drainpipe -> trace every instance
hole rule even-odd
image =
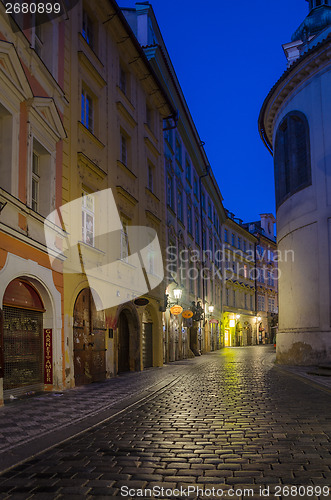
[[[202,197],[202,179],[205,177],[209,176],[210,170],[210,166],[208,165],[207,164],[205,174],[199,176],[199,192],[200,206],[200,210],[201,240],[201,245],[203,258],[202,261],[203,269],[205,264],[204,257],[204,247],[203,226],[203,218]],[[205,317],[205,282],[203,278],[202,280],[202,291],[203,309],[204,313],[203,318],[203,327],[204,329]]]

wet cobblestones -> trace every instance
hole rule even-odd
[[[229,498],[232,489],[254,489],[254,496],[234,495],[230,498],[262,498],[260,488],[270,488],[269,497],[274,498],[291,498],[295,495],[274,495],[275,489],[287,485],[310,486],[313,494],[306,494],[300,498],[328,498],[317,494],[316,486],[331,486],[331,395],[273,367],[271,347],[228,349],[197,359],[184,366],[181,378],[178,382],[118,416],[42,454],[0,476],[0,498],[16,499],[135,498],[150,498],[137,495],[120,496],[126,487],[136,490],[157,486],[171,489],[195,485],[210,490],[214,487],[225,491],[222,498]],[[190,498],[207,498],[193,492]]]

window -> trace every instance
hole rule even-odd
[[[125,71],[121,65],[120,68],[120,73],[119,86],[121,90],[124,94],[127,94],[127,75]]]
[[[194,195],[198,198],[199,193],[198,192],[198,180],[196,176],[194,175],[193,187],[193,191]]]
[[[240,248],[241,250],[241,239],[242,238],[238,237],[238,246],[237,244],[239,250]]]
[[[200,279],[201,271],[199,267],[197,267],[197,297],[201,297],[201,281]]]
[[[265,299],[263,295],[258,295],[258,311],[265,311]]]
[[[206,251],[206,233],[205,229],[203,229],[202,234],[202,241],[203,251]]]
[[[186,170],[185,176],[187,181],[191,184],[191,166],[190,162],[187,157],[186,160],[186,168],[185,172]]]
[[[208,201],[208,217],[211,221],[212,219],[212,206],[210,201]]]
[[[153,165],[149,164],[148,165],[148,189],[152,192],[154,192],[154,169]]]
[[[274,161],[276,192],[276,202],[277,208],[290,196],[311,184],[310,144],[308,121],[304,114],[298,111],[294,111],[287,114],[279,125],[276,135],[275,146]]]
[[[265,268],[261,268],[258,270],[258,274],[260,283],[264,284],[265,282]]]
[[[245,292],[244,297],[244,308],[247,309],[247,295]]]
[[[182,164],[182,148],[180,140],[177,136],[176,138],[175,149],[175,157],[177,161],[181,166]]]
[[[94,247],[94,200],[93,196],[85,191],[83,191],[82,196],[82,238],[83,242]]]
[[[226,288],[226,305],[229,306],[230,300],[230,292],[229,288]]]
[[[270,286],[274,286],[274,279],[273,272],[268,271],[268,275],[267,273],[268,279],[268,285]]]
[[[191,262],[190,261],[189,268],[189,290],[191,294],[194,294],[195,290],[194,284],[194,279],[195,273],[192,271],[195,271],[194,264]]]
[[[120,155],[121,153],[120,159],[121,157],[121,161],[126,167],[127,165],[128,156],[127,151],[127,138],[122,132],[120,137],[121,143],[121,148]]]
[[[200,243],[200,233],[199,220],[196,216],[195,221],[195,239],[197,244],[199,245]]]
[[[169,120],[166,121],[166,126],[164,132],[164,136],[168,144],[171,148],[172,150],[173,146],[173,131],[171,127],[171,124]]]
[[[31,159],[31,182],[30,205],[33,210],[46,217],[52,211],[54,200],[52,189],[53,187],[50,181],[52,177],[52,164],[51,155],[34,137],[33,142],[33,149]]]
[[[228,243],[228,230],[226,229],[224,229],[224,239],[225,243]]]
[[[183,195],[182,190],[178,189],[177,195],[178,193],[177,200],[177,215],[181,222],[183,222]]]
[[[275,300],[271,298],[269,298],[268,301],[268,311],[271,312],[275,312]]]
[[[40,170],[40,160],[39,155],[35,152],[33,152],[32,167],[32,190],[31,205],[33,210],[37,212],[39,211],[39,192]]]
[[[41,57],[42,57],[43,40],[42,33],[42,25],[38,24],[35,27],[34,47],[36,52],[40,58]]]
[[[248,268],[246,264],[244,266],[244,277],[247,278],[248,276]]]
[[[232,246],[235,246],[235,235],[236,234],[232,233],[232,241],[231,239]]]
[[[237,291],[233,290],[233,305],[235,308],[236,304],[236,292]]]
[[[82,34],[83,37],[89,46],[93,49],[94,45],[94,39],[93,34],[94,36],[93,29],[93,23],[90,17],[84,9],[83,13],[83,17]]]
[[[12,134],[13,122],[12,115],[0,104],[0,171],[0,186],[9,192],[12,192],[11,178],[12,158]]]
[[[128,220],[122,217],[121,219],[122,225],[121,235],[120,256],[120,260],[125,261],[123,262],[128,262],[129,250],[128,233],[127,235]]]
[[[206,209],[206,201],[205,194],[203,191],[201,197],[201,202],[202,208],[205,212]]]
[[[147,104],[146,105],[146,123],[150,130],[153,130],[154,123],[153,118],[154,117],[152,108]]]
[[[253,295],[250,295],[250,309],[253,310]]]
[[[174,204],[173,193],[173,179],[171,175],[169,174],[168,173],[167,180],[167,203],[169,207],[173,209]]]
[[[183,222],[183,194],[181,190],[179,189],[178,188],[177,197],[177,215],[180,221]]]
[[[93,105],[93,100],[91,96],[89,94],[86,89],[82,88],[81,101],[81,123],[89,130],[93,133],[94,126]]]
[[[243,240],[243,250],[246,254],[247,249],[246,246],[246,240]]]
[[[188,232],[192,235],[193,234],[192,227],[192,209],[190,205],[188,205],[187,210],[187,228]]]

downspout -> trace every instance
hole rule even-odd
[[[205,263],[204,256],[204,247],[203,226],[203,218],[202,197],[202,179],[205,177],[209,176],[210,168],[209,164],[208,166],[207,164],[205,174],[199,176],[199,192],[200,206],[200,210],[201,240],[201,245],[203,258],[202,260],[203,270],[204,268]],[[202,273],[202,291],[203,309],[204,313],[203,314],[203,326],[204,328],[205,318],[205,283],[204,278]]]

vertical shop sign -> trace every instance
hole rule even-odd
[[[44,329],[44,384],[53,384],[53,365],[52,344],[52,329]]]

